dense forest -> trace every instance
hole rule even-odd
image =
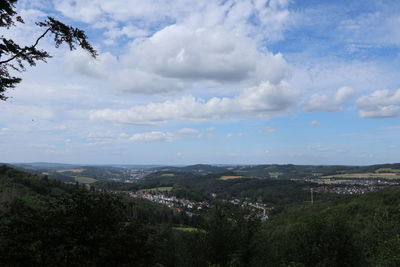
[[[0,166],[0,266],[104,266],[112,264],[116,266],[393,266],[400,265],[400,189],[394,188],[363,195],[340,198],[321,199],[312,205],[301,198],[287,198],[286,202],[291,206],[264,222],[246,210],[217,202],[212,209],[196,218],[189,217],[145,200],[130,198],[114,194],[86,189],[80,185],[69,185],[43,177],[30,174],[5,166]],[[256,180],[242,184],[236,181],[229,181],[232,185],[216,187],[213,183],[214,190],[230,195],[242,194],[248,188],[264,189],[272,195],[275,187],[277,199],[283,197],[284,192],[278,189],[285,184],[277,186]],[[205,193],[208,189],[194,180],[191,190]],[[241,187],[236,190],[235,183]]]

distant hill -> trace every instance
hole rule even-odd
[[[11,165],[22,168],[29,169],[57,169],[72,168],[77,167],[82,165],[74,164],[55,163],[39,162],[35,162],[33,163],[13,163],[9,165]]]
[[[149,165],[121,164],[99,165],[87,165],[55,163],[38,162],[36,163],[17,163],[12,165],[22,170],[25,170],[38,175],[47,175],[51,178],[66,181],[75,181],[77,177],[81,180],[94,181],[90,179],[102,180],[125,181],[132,181],[143,178],[152,173],[159,172],[164,174],[173,173],[191,174],[204,176],[209,175],[220,175],[229,173],[229,175],[246,177],[259,178],[292,179],[301,179],[350,174],[375,173],[395,173],[400,176],[400,163],[386,164],[380,164],[364,166],[323,165],[305,165],[283,164],[243,165],[234,165],[236,166],[222,165],[198,164],[186,166],[169,166]]]
[[[223,173],[227,171],[227,167],[221,167],[212,165],[204,164],[195,164],[197,165],[192,165],[181,167],[167,166],[169,167],[162,167],[156,168],[156,170],[161,171],[165,171],[182,172],[195,174],[206,175],[210,174]]]

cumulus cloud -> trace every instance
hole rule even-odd
[[[329,112],[337,112],[341,110],[341,106],[351,99],[355,93],[355,89],[348,87],[341,87],[336,91],[335,95],[331,96],[318,94],[313,94],[306,102],[303,106],[303,110],[310,112],[322,111]]]
[[[381,118],[396,117],[400,115],[400,89],[392,92],[388,90],[378,90],[368,95],[365,95],[359,98],[356,103],[359,110],[359,116],[363,118]]]
[[[282,82],[276,85],[266,82],[256,87],[246,88],[240,95],[231,98],[227,97],[220,98],[214,97],[206,101],[190,96],[179,98],[181,99],[159,103],[151,103],[147,105],[137,106],[127,109],[110,109],[94,110],[90,112],[90,118],[94,120],[101,120],[124,124],[150,124],[166,122],[174,120],[201,120],[248,116],[265,117],[271,117],[283,114],[289,110],[294,104],[298,96],[298,91],[294,89],[286,82]]]
[[[116,58],[108,52],[104,53],[100,53],[96,59],[91,58],[89,54],[84,51],[77,49],[79,50],[70,51],[65,55],[64,60],[70,70],[82,75],[91,76],[95,78],[104,77],[109,76],[111,70],[114,69],[117,64]]]
[[[101,80],[106,83],[108,87],[116,88],[116,90],[144,94],[168,93],[182,90],[184,87],[184,83],[174,78],[163,77],[153,73],[144,71],[137,68],[132,63],[131,66],[121,66],[120,62],[114,56],[109,53],[100,53],[97,59],[92,59],[86,52],[79,50],[69,52],[65,55],[64,60],[69,70],[76,73]]]
[[[136,26],[131,24],[126,24],[128,25],[125,25],[120,28],[112,28],[108,30],[105,32],[105,36],[113,43],[110,44],[114,44],[114,39],[124,36],[126,36],[130,38],[134,38],[143,37],[150,35],[150,34],[147,30],[141,29]]]
[[[289,13],[288,8],[289,0],[262,0],[245,2],[233,0],[221,2],[184,0],[171,2],[159,0],[145,1],[112,1],[96,0],[90,1],[56,0],[55,8],[71,19],[90,23],[99,28],[105,28],[104,35],[109,45],[121,36],[127,37],[126,47],[117,58],[108,53],[100,54],[99,59],[94,61],[77,51],[68,54],[66,62],[70,69],[80,74],[103,79],[109,87],[122,91],[143,94],[174,93],[194,87],[202,82],[210,82],[219,87],[227,84],[245,87],[254,86],[266,81],[277,84],[290,75],[291,69],[281,54],[274,54],[266,49],[264,39],[278,39],[285,27]]]
[[[184,24],[199,25],[212,27],[223,24],[232,29],[241,30],[245,29],[248,34],[254,34],[258,33],[263,39],[274,40],[282,38],[282,33],[289,23],[289,12],[288,7],[291,0],[268,0],[246,1],[231,0],[225,1],[201,1],[181,0],[177,1],[153,0],[142,1],[140,0],[129,0],[131,1],[117,0],[110,1],[104,0],[78,1],[72,0],[54,0],[54,7],[64,15],[77,21],[82,21],[93,25],[98,28],[106,28],[109,30],[106,34],[107,37],[115,38],[125,35],[129,37],[134,32],[133,38],[146,32],[168,25],[172,22]],[[129,21],[135,21],[136,25],[133,31],[126,29],[132,25],[123,25]],[[116,32],[110,36],[110,32]]]
[[[171,93],[183,90],[185,87],[185,83],[177,79],[173,78],[163,77],[149,72],[143,71],[137,69],[133,69],[127,68],[116,72],[116,79],[113,79],[116,89],[126,92],[134,93],[147,94]]]
[[[201,133],[197,130],[189,128],[183,128],[175,132],[167,132],[155,131],[140,133],[133,134],[129,139],[130,141],[137,142],[170,142],[174,140],[186,137],[198,135]]]
[[[252,39],[230,32],[222,27],[208,28],[192,28],[181,25],[171,25],[161,30],[149,38],[136,41],[132,45],[130,53],[123,58],[125,65],[136,64],[139,69],[166,77],[195,81],[202,80],[209,80],[219,82],[235,82],[247,80],[253,80],[257,82],[267,80],[275,84],[282,80],[289,72],[289,68],[281,54],[273,54],[267,51],[260,51]]]
[[[130,48],[118,58],[108,53],[100,53],[98,59],[94,60],[80,50],[67,53],[65,57],[65,61],[69,69],[76,73],[98,79],[103,79],[109,87],[126,92],[149,94],[169,93],[191,88],[191,86],[203,82],[211,82],[219,86],[229,84],[233,84],[241,86],[254,86],[266,80],[276,85],[291,74],[291,69],[281,54],[274,54],[263,48],[258,47],[256,40],[230,31],[226,28],[221,26],[210,28],[195,28],[175,24],[164,28],[147,38],[140,38],[131,43]]]

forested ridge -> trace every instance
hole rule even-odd
[[[296,199],[285,209],[264,222],[246,210],[221,203],[216,204],[209,211],[194,219],[145,200],[131,198],[106,192],[91,191],[79,185],[69,185],[43,177],[28,174],[6,166],[0,166],[0,266],[103,266],[112,264],[116,266],[389,266],[400,266],[400,189],[390,188],[360,196],[316,200],[313,205],[301,199]],[[245,186],[268,187],[268,183],[262,184],[252,181]]]

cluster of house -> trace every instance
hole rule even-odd
[[[112,191],[115,193],[124,193],[129,195],[129,197],[146,199],[153,202],[164,205],[178,212],[185,211],[190,216],[195,214],[189,211],[198,211],[210,208],[210,204],[206,201],[198,202],[180,198],[173,196],[169,196],[157,191],[148,191],[140,190],[135,192],[131,191]]]
[[[147,169],[128,169],[123,171],[119,178],[110,178],[110,180],[119,182],[132,183],[136,181],[134,180],[138,180],[141,179],[150,174],[155,172],[155,170]]]
[[[399,180],[395,180],[389,181],[391,180],[371,179],[346,179],[348,180],[340,179],[316,179],[313,178],[309,179],[305,179],[305,181],[323,184],[331,184],[336,183],[334,184],[351,185],[371,186],[375,185],[380,186],[399,186],[400,184]],[[301,179],[292,179],[290,180],[297,181],[301,181]]]
[[[206,209],[208,209],[212,206],[206,201],[200,201],[198,202],[180,198],[173,196],[169,196],[161,192],[157,191],[150,191],[141,190],[137,191],[112,191],[113,193],[120,194],[128,194],[130,197],[146,199],[153,202],[166,206],[172,209],[177,212],[185,212],[189,216],[198,215],[198,213],[194,213]],[[239,199],[235,198],[231,200],[221,200],[230,203],[236,206],[240,206],[244,208],[249,208],[258,214],[261,220],[264,221],[269,218],[269,213],[273,208],[267,206],[266,204],[257,202],[252,202],[245,200],[243,201]]]
[[[390,181],[377,179],[363,180],[365,179],[359,180],[361,179],[354,179],[356,180],[352,180],[344,181],[343,184],[358,185],[366,185],[364,186],[373,185],[394,185],[392,186],[400,185],[400,183],[396,181]]]
[[[234,199],[227,201],[230,203],[236,206],[240,206],[244,208],[249,208],[258,213],[261,220],[264,221],[268,219],[270,211],[274,208],[270,207],[267,207],[267,205],[263,203],[255,202],[250,202],[246,200],[243,201],[239,199],[235,198]]]
[[[373,186],[360,187],[348,186],[338,187],[334,187],[320,186],[322,187],[313,188],[313,191],[319,193],[325,193],[344,194],[350,194],[348,195],[357,194],[362,194],[370,192],[377,191],[378,189],[377,187]]]

